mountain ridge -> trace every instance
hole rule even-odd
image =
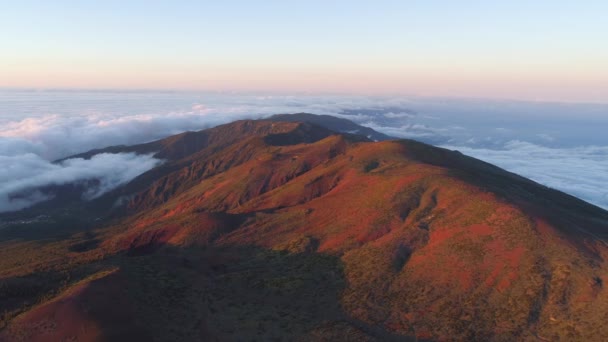
[[[94,203],[110,203],[126,195],[122,210],[92,225],[86,223],[66,228],[61,235],[41,237],[40,224],[36,232],[19,237],[0,230],[5,249],[0,251],[0,299],[6,313],[1,337],[34,341],[50,333],[59,338],[91,326],[91,335],[80,336],[86,340],[97,336],[167,340],[240,340],[245,338],[323,340],[347,337],[351,340],[599,340],[608,333],[601,323],[608,317],[608,294],[603,285],[608,274],[606,236],[608,232],[608,212],[563,193],[462,154],[410,140],[390,140],[374,142],[365,137],[337,132],[308,123],[265,120],[243,120],[206,130],[197,148],[184,148],[168,143],[165,155],[169,161]],[[99,291],[130,308],[124,325],[110,324],[106,307],[99,302]],[[82,309],[71,303],[83,303],[99,309],[82,321],[72,317]],[[36,330],[43,322],[53,322],[62,328]],[[20,250],[28,250],[28,258],[21,259],[12,255]],[[42,272],[54,275],[37,286]],[[19,288],[30,289],[15,299]],[[63,312],[54,317],[47,312]]]

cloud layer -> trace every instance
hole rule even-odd
[[[88,199],[123,183],[160,162],[148,156],[124,155],[103,155],[89,160],[69,160],[57,165],[51,161],[93,149],[113,145],[142,143],[185,131],[198,130],[243,118],[258,118],[279,113],[305,112],[343,117],[393,136],[415,139],[456,149],[601,206],[608,208],[605,189],[606,184],[608,139],[604,131],[608,124],[608,105],[592,104],[576,104],[409,97],[390,97],[287,95],[153,92],[136,92],[0,91],[0,211],[15,210],[44,199],[44,194],[31,191],[28,198],[11,198],[12,193],[38,186],[76,182],[95,178],[100,180],[100,188],[82,196]]]
[[[608,146],[592,146],[556,149],[520,141],[512,141],[505,144],[502,149],[473,148],[462,146],[443,146],[450,149],[456,149],[463,153],[491,163],[515,173],[522,175],[537,182],[565,192],[586,200],[599,206],[608,209],[608,155]]]
[[[0,171],[0,212],[18,210],[48,199],[52,196],[37,190],[41,187],[70,184],[94,180],[95,186],[89,185],[88,189],[81,195],[84,200],[88,200],[96,198],[116,187],[126,183],[142,173],[160,164],[160,160],[154,158],[150,155],[138,155],[131,153],[107,154],[100,154],[93,157],[89,160],[78,158],[69,159],[59,163],[51,163],[32,153],[14,156],[0,156],[0,164],[4,166]]]

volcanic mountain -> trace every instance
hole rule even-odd
[[[82,154],[82,158],[102,152],[154,153],[166,162],[93,202],[34,207],[29,214],[44,215],[3,226],[0,230],[0,307],[3,311],[0,341],[92,340],[219,341],[262,340],[373,341],[377,340],[600,341],[608,337],[608,294],[603,284],[608,276],[608,211],[460,153],[409,140],[387,140],[336,131],[305,118],[282,117],[240,121],[198,132],[190,132],[142,145],[114,147]]]

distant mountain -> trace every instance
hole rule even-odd
[[[356,124],[349,120],[328,115],[318,115],[306,113],[299,113],[295,114],[280,114],[271,116],[268,120],[291,122],[308,122],[331,130],[337,132],[354,134],[366,136],[368,138],[375,141],[380,141],[396,139],[385,134],[376,131],[370,128]]]
[[[53,202],[31,210],[34,219],[3,223],[0,228],[0,307],[2,313],[0,341],[90,340],[226,341],[239,340],[386,341],[416,340],[501,341],[530,340],[601,341],[607,336],[608,294],[604,284],[608,276],[608,212],[573,197],[462,154],[410,140],[373,141],[366,130],[359,136],[343,124],[345,134],[329,128],[334,119],[303,114],[259,120],[243,120],[198,132],[190,132],[142,145],[114,147],[80,155],[87,158],[100,151],[154,153],[167,162],[141,175],[133,181],[89,203]]]
[[[152,154],[156,157],[165,161],[164,165],[143,175],[126,187],[117,190],[88,205],[80,200],[89,183],[95,183],[96,179],[72,184],[49,186],[37,189],[28,189],[22,194],[16,194],[16,197],[25,196],[33,191],[38,191],[53,199],[39,204],[32,209],[27,210],[25,216],[32,216],[32,212],[39,214],[44,214],[49,210],[70,203],[75,203],[79,206],[86,205],[87,208],[81,208],[77,210],[86,210],[88,215],[96,215],[100,207],[105,209],[114,206],[117,196],[127,196],[142,189],[149,181],[183,166],[180,160],[196,153],[210,146],[216,148],[230,144],[246,135],[255,134],[264,134],[264,131],[257,131],[254,126],[246,124],[253,122],[244,120],[238,127],[219,126],[219,127],[200,131],[189,131],[166,138],[147,143],[128,146],[124,145],[119,145],[96,149],[57,160],[57,163],[74,158],[80,158],[89,159],[94,156],[103,153],[125,153]],[[310,133],[301,133],[299,137],[324,137],[335,132],[341,132],[350,136],[354,139],[369,139],[378,141],[387,140],[392,138],[367,127],[356,124],[349,120],[334,117],[327,115],[318,115],[303,113],[297,114],[283,114],[275,115],[267,120],[278,122],[297,122],[310,124],[316,127]],[[12,218],[24,216],[22,213],[0,214],[0,220],[4,217]],[[92,208],[93,213],[89,212]]]
[[[155,157],[172,160],[176,160],[196,152],[212,144],[221,144],[230,143],[244,135],[265,133],[255,131],[253,127],[246,125],[237,127],[238,131],[227,132],[225,126],[220,126],[216,129],[212,129],[193,132],[186,132],[163,139],[148,143],[130,146],[120,145],[97,149],[64,158],[59,161],[73,158],[89,158],[96,154],[107,153],[135,152],[140,154],[149,153],[155,153]],[[349,120],[326,115],[320,115],[303,113],[295,114],[278,114],[262,121],[309,123],[334,132],[360,135],[375,141],[380,141],[396,139],[365,126],[359,125]]]

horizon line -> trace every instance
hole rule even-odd
[[[435,95],[392,92],[380,93],[369,93],[326,91],[312,92],[314,91],[263,89],[258,90],[248,89],[207,89],[185,88],[131,88],[109,87],[18,87],[0,86],[0,91],[13,92],[23,92],[40,93],[47,92],[51,93],[55,92],[92,93],[164,93],[209,93],[221,95],[257,95],[280,96],[339,96],[358,97],[391,98],[399,97],[406,98],[443,99],[470,101],[514,102],[544,104],[591,105],[608,105],[608,101],[576,100],[528,99],[509,97],[492,97],[448,95]]]

